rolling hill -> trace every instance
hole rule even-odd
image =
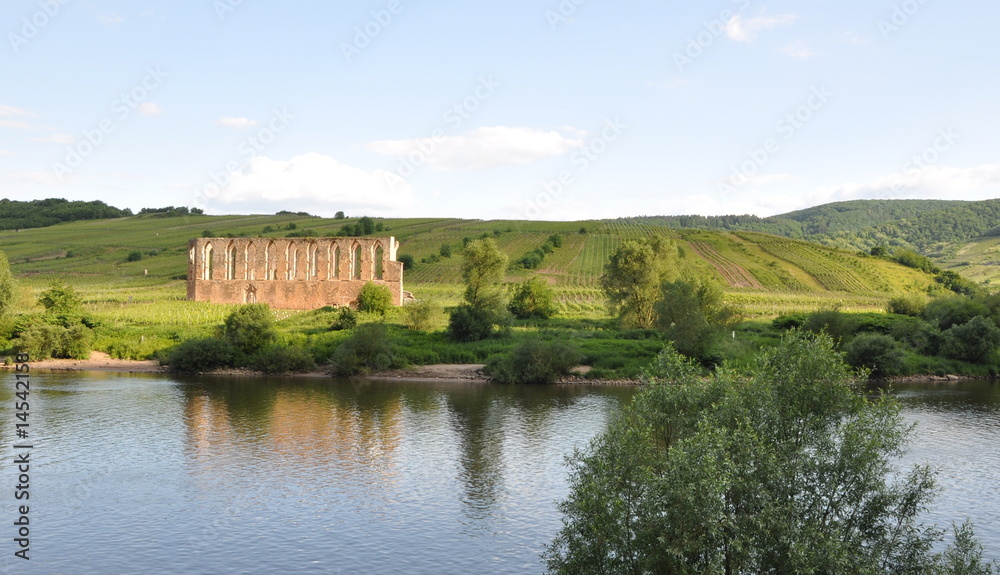
[[[569,315],[601,315],[604,307],[598,282],[606,260],[623,240],[660,237],[677,243],[687,275],[715,279],[725,286],[729,298],[752,315],[768,315],[840,304],[846,309],[880,309],[891,296],[901,293],[926,293],[937,288],[931,275],[881,259],[759,231],[678,229],[644,220],[560,222],[490,221],[430,218],[376,220],[401,242],[400,254],[411,255],[417,264],[405,273],[404,284],[419,297],[435,297],[447,302],[457,301],[461,292],[460,251],[464,241],[486,236],[493,237],[512,261],[541,246],[553,233],[563,235],[563,244],[545,257],[537,270],[512,270],[506,279],[516,283],[537,273],[557,288],[562,312]],[[240,236],[335,235],[346,224],[354,224],[356,219],[329,219],[291,214],[280,215],[163,217],[155,213],[111,219],[80,221],[21,231],[0,231],[0,247],[10,259],[14,273],[26,284],[39,288],[55,278],[66,279],[78,287],[91,302],[139,297],[144,290],[172,299],[183,299],[188,239],[203,236]],[[444,244],[452,247],[453,257],[440,256]]]

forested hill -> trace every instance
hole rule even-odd
[[[0,230],[39,228],[70,221],[105,219],[131,216],[132,212],[128,209],[123,210],[108,205],[101,201],[71,201],[56,198],[30,201],[14,201],[0,198]]]
[[[828,204],[766,218],[748,215],[736,216],[661,216],[629,218],[637,223],[678,228],[763,232],[799,239],[803,239],[848,249],[868,250],[875,246],[905,247],[931,255],[939,255],[955,245],[980,237],[1000,233],[1000,198],[976,202],[937,200],[860,200]]]

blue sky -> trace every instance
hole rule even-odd
[[[511,0],[496,2],[414,0],[344,1],[186,0],[161,1],[37,0],[0,3],[0,197],[23,200],[50,197],[103,201],[121,207],[195,206],[212,213],[271,213],[284,209],[321,215],[440,216],[558,220],[664,214],[774,214],[833,201],[863,198],[983,199],[1000,196],[1000,37],[996,33],[1000,4],[985,0],[720,0],[716,2],[572,0]]]

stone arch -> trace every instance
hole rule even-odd
[[[341,275],[341,269],[342,254],[339,242],[331,242],[332,252],[330,259],[330,266],[329,279],[340,279]]]
[[[355,241],[351,251],[351,278],[357,280],[362,279],[362,270],[363,252],[361,244]]]
[[[231,241],[228,245],[225,253],[226,259],[226,280],[233,280],[237,279],[237,263],[238,265],[237,252],[235,242]]]
[[[213,280],[214,264],[214,248],[211,242],[206,242],[203,248],[202,263],[202,269],[203,267],[202,275],[204,280]]]
[[[249,241],[244,248],[244,278],[252,281],[256,279],[256,271],[257,261],[256,246],[253,241]]]
[[[384,280],[384,259],[385,251],[380,242],[376,242],[373,246],[373,251],[372,249],[373,256],[372,261],[373,279],[380,280]]]
[[[265,272],[265,280],[273,280],[277,279],[277,255],[276,253],[277,249],[274,241],[272,240],[266,245],[264,254],[265,266],[264,265]]]
[[[319,278],[319,260],[318,247],[315,241],[310,241],[307,246],[306,251],[307,267],[306,280],[312,280]]]

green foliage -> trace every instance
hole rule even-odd
[[[129,209],[122,210],[108,205],[100,201],[70,201],[52,198],[25,202],[0,199],[0,230],[24,229],[45,227],[64,222],[125,217],[133,214]]]
[[[15,342],[15,346],[21,353],[27,353],[34,359],[56,358],[75,359],[84,359],[88,358],[93,347],[94,334],[91,329],[81,324],[65,327],[60,325],[46,324],[37,324],[23,331]]]
[[[509,313],[500,300],[494,300],[493,305],[488,302],[481,301],[479,306],[473,306],[469,304],[463,304],[453,309],[449,315],[448,333],[451,338],[457,341],[467,342],[483,340],[497,333],[503,334],[507,333],[510,327],[511,319]]]
[[[357,299],[357,303],[359,311],[372,313],[383,316],[393,307],[392,302],[392,294],[388,287],[369,281],[362,288]]]
[[[902,249],[896,251],[892,258],[892,260],[902,265],[927,272],[931,274],[938,274],[941,270],[930,259],[911,250]]]
[[[250,356],[276,342],[278,334],[274,324],[274,319],[267,303],[256,303],[240,306],[225,319],[223,329],[223,337],[243,354]]]
[[[144,256],[143,252],[140,250],[133,250],[127,255],[126,260],[128,262],[136,262],[142,260]]]
[[[435,327],[437,318],[441,313],[441,307],[435,302],[428,300],[420,300],[404,306],[404,315],[406,327],[412,330],[425,331],[429,331]]]
[[[965,296],[956,295],[948,297],[935,299],[926,306],[923,316],[926,320],[937,325],[942,330],[947,330],[953,326],[963,324],[977,316],[986,315],[987,309],[982,303]]]
[[[562,235],[557,233],[549,236],[548,241],[553,247],[558,248],[562,247],[564,239]]]
[[[664,282],[661,287],[661,296],[654,306],[657,316],[657,327],[665,332],[667,340],[673,342],[678,351],[687,356],[704,360],[708,359],[710,347],[720,328],[729,324],[733,313],[724,303],[721,289],[714,283],[681,280],[674,282]]]
[[[259,351],[250,359],[249,366],[255,370],[268,374],[300,373],[315,370],[315,363],[311,355],[305,348],[295,345],[274,345]]]
[[[187,340],[171,349],[167,355],[167,363],[172,371],[180,373],[201,373],[236,365],[237,360],[240,350],[228,340],[212,337],[208,338]]]
[[[660,241],[646,242],[628,240],[623,242],[611,256],[600,280],[611,314],[618,317],[622,327],[650,327],[654,324],[656,317],[654,306],[659,297],[661,283],[676,277],[676,264],[677,250],[674,244]]]
[[[977,285],[964,278],[957,273],[952,271],[942,271],[935,277],[935,281],[941,284],[950,290],[958,294],[972,296],[980,294],[981,290]]]
[[[345,219],[346,217],[344,212],[342,211],[337,211],[334,216],[334,219],[340,220],[341,219]]]
[[[47,314],[58,315],[68,315],[81,313],[82,305],[82,301],[72,286],[58,282],[52,282],[48,290],[42,291],[38,298],[38,303],[44,307]]]
[[[509,311],[518,319],[527,319],[531,318],[542,319],[548,319],[555,315],[557,310],[554,300],[555,296],[554,291],[544,279],[536,276],[515,287],[508,307]]]
[[[803,325],[804,330],[815,334],[824,333],[830,335],[838,346],[843,344],[858,331],[858,320],[856,316],[844,313],[836,309],[827,309],[811,313]]]
[[[10,269],[8,259],[4,253],[0,250],[0,318],[9,313],[15,301],[17,294],[17,289],[15,280]]]
[[[439,252],[441,257],[448,258],[452,257],[452,248],[450,244],[443,244],[440,248]]]
[[[904,364],[904,353],[895,339],[888,335],[873,333],[863,333],[858,335],[844,347],[845,359],[852,367],[869,369],[873,375],[880,377],[899,374],[902,372]]]
[[[899,474],[893,466],[909,435],[896,403],[887,396],[868,398],[853,385],[851,374],[827,336],[810,337],[794,332],[775,348],[760,353],[752,366],[742,371],[721,370],[711,379],[699,379],[697,367],[668,347],[650,370],[649,384],[586,450],[574,456],[569,498],[560,504],[564,525],[544,555],[550,573],[701,573],[937,573],[952,565],[980,565],[973,545],[954,545],[937,555],[931,547],[945,537],[942,529],[922,523],[922,511],[934,495],[934,473],[926,466]]]
[[[357,313],[351,308],[346,306],[338,309],[329,329],[336,331],[352,329],[357,325],[358,321]]]
[[[922,316],[927,306],[926,301],[920,296],[912,294],[910,295],[897,296],[890,299],[887,305],[886,309],[888,313],[918,317]]]
[[[403,263],[403,267],[404,271],[412,271],[415,263],[414,256],[407,254],[397,255],[397,261]]]
[[[385,325],[378,323],[371,323],[358,326],[350,337],[338,346],[331,359],[331,369],[334,376],[349,376],[368,373],[386,369],[393,366],[396,361],[391,340]]]
[[[483,238],[469,243],[464,249],[461,269],[463,281],[466,285],[464,297],[466,302],[474,307],[497,296],[499,283],[503,280],[507,265],[507,256],[501,252],[492,238]]]
[[[799,328],[803,327],[808,320],[809,314],[799,313],[794,314],[787,314],[779,316],[772,321],[772,326],[777,329],[785,330]]]
[[[216,237],[214,232],[213,231],[209,229],[204,229],[201,235],[204,238],[211,238]]]
[[[584,359],[578,349],[560,341],[546,342],[535,339],[528,339],[518,344],[506,355],[492,357],[486,366],[485,371],[493,381],[508,384],[554,384],[560,376],[568,375],[571,368],[579,364]]]
[[[977,363],[985,363],[993,357],[1000,343],[1000,331],[992,320],[977,316],[963,324],[953,326],[942,334],[941,354],[947,357]]]

